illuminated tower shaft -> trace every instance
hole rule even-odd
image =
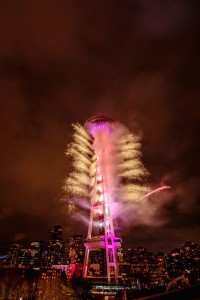
[[[100,274],[108,278],[108,284],[112,281],[118,282],[118,269],[116,249],[121,246],[121,240],[115,236],[111,209],[112,193],[109,189],[108,178],[108,167],[106,163],[107,158],[107,154],[110,150],[110,146],[109,137],[112,132],[112,129],[114,125],[114,121],[104,117],[93,117],[86,122],[85,127],[88,132],[93,138],[93,148],[96,159],[96,164],[95,183],[92,195],[91,204],[90,219],[87,239],[85,243],[86,251],[84,265],[83,275],[85,278],[89,276],[90,258],[92,251],[97,251],[100,249],[104,249],[105,253],[106,266],[106,270],[105,274]]]

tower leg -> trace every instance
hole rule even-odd
[[[89,253],[90,251],[87,247],[86,250],[85,255],[84,262],[83,277],[86,278],[87,276],[88,269],[89,259]]]

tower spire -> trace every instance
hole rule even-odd
[[[92,252],[99,251],[101,248],[105,254],[105,263],[106,267],[99,272],[99,276],[107,277],[108,283],[114,282],[118,282],[118,269],[116,249],[121,246],[121,242],[120,238],[115,237],[111,208],[111,193],[109,193],[109,187],[107,178],[108,176],[108,172],[106,164],[106,156],[110,146],[104,141],[109,140],[109,135],[113,129],[114,121],[108,118],[102,116],[98,116],[86,120],[85,127],[88,132],[93,138],[93,149],[96,160],[95,182],[92,194],[90,215],[90,219],[87,238],[85,242],[86,251],[84,263],[83,277],[87,278],[89,276],[89,272]]]
[[[141,161],[140,140],[138,136],[131,133],[124,125],[102,115],[98,115],[91,118],[86,121],[84,127],[77,123],[72,125],[74,129],[73,137],[73,141],[69,146],[66,154],[72,158],[72,162],[73,170],[65,181],[64,189],[71,195],[85,198],[90,201],[90,217],[87,238],[85,242],[86,251],[83,276],[86,278],[95,275],[107,278],[108,283],[118,280],[118,265],[116,252],[118,247],[121,247],[121,239],[117,237],[114,229],[112,211],[117,202],[126,203],[129,201],[134,202],[138,202],[146,194],[149,189],[141,183],[148,174]]]

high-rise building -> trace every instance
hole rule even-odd
[[[25,246],[23,246],[22,248],[21,246],[20,253],[18,259],[18,267],[21,268],[25,268],[29,267],[31,258],[31,249]]]
[[[83,264],[84,258],[84,254],[85,250],[83,236],[81,235],[74,235],[70,238],[69,247],[69,263],[72,264]]]
[[[34,268],[40,268],[42,261],[42,255],[44,248],[44,242],[42,241],[32,241],[30,247],[30,252],[31,256],[30,260],[29,265]]]
[[[12,245],[8,254],[7,260],[6,261],[6,265],[10,266],[11,267],[18,267],[19,258],[22,245],[20,244],[22,243],[16,243],[12,244]]]
[[[200,246],[194,243],[189,240],[186,240],[186,242],[178,247],[173,249],[167,256],[166,260],[167,264],[167,269],[170,276],[175,277],[179,276],[185,273],[190,275],[200,270]]]
[[[61,225],[56,225],[52,231],[51,231],[49,244],[48,249],[48,266],[63,264],[63,247],[62,230]]]

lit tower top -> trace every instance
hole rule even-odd
[[[113,119],[103,116],[95,116],[90,118],[85,122],[84,126],[89,133],[90,134],[93,136],[95,135],[95,129],[103,128],[107,127],[108,129],[110,125],[114,123],[115,123]]]

